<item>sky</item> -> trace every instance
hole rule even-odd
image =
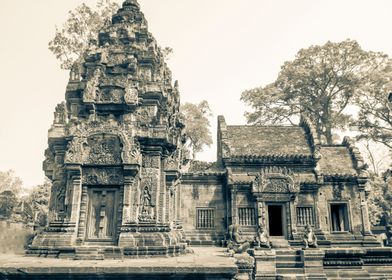
[[[175,79],[179,80],[182,102],[199,102],[207,99],[213,112],[211,125],[214,141],[216,137],[216,119],[218,115],[224,115],[228,124],[245,124],[244,112],[248,109],[239,99],[244,90],[268,84],[274,81],[282,64],[286,61],[294,59],[296,53],[302,48],[325,43],[329,40],[336,42],[350,38],[358,41],[365,50],[380,51],[392,56],[391,16],[392,1],[388,0],[199,0],[138,0],[149,24],[149,29],[162,47],[170,46],[174,51],[168,63]],[[67,17],[67,13],[83,2],[93,6],[98,1],[88,0],[0,0],[0,171],[12,169],[23,180],[25,188],[43,183],[42,163],[47,142],[47,132],[52,124],[54,107],[64,99],[68,73],[60,68],[60,64],[48,49],[48,42],[53,38],[56,26],[60,27]],[[200,160],[214,161],[216,157],[215,141],[213,146],[198,156]]]

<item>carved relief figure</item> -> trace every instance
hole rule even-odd
[[[85,102],[94,102],[96,99],[99,89],[100,77],[101,79],[102,74],[102,70],[98,68],[98,69],[95,70],[94,73],[88,82],[87,81],[86,87],[84,91],[83,100]]]
[[[313,229],[312,228],[308,223],[305,229],[304,238],[303,243],[304,241],[305,249],[306,249],[310,247],[317,248],[318,246],[317,241],[317,237],[314,233]]]
[[[61,102],[63,103],[58,104],[55,109],[54,116],[54,124],[66,124],[67,116],[67,114],[65,102]]]
[[[148,186],[145,186],[140,200],[141,202],[141,210],[139,216],[139,220],[142,221],[148,221],[153,219],[151,212],[152,208],[156,206],[151,202],[151,195]]]

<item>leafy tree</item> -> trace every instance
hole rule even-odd
[[[14,208],[17,206],[18,201],[16,196],[15,193],[10,190],[6,190],[0,193],[0,217],[7,218],[5,219],[10,219],[13,213]]]
[[[209,146],[213,143],[210,130],[210,122],[208,118],[212,115],[208,102],[204,100],[198,104],[186,103],[182,105],[180,109],[181,113],[181,119],[185,126],[185,132],[188,142],[189,147],[192,151],[193,160],[195,158],[197,153],[203,151],[204,146]]]
[[[13,170],[9,170],[4,172],[0,170],[0,193],[2,193],[5,191],[11,191],[16,196],[18,196],[22,188],[22,180],[18,177],[16,176],[14,171]]]
[[[61,68],[69,70],[72,66],[81,56],[86,50],[90,44],[97,44],[97,36],[100,29],[109,23],[114,12],[118,10],[119,6],[117,3],[111,0],[99,0],[95,8],[92,8],[83,3],[74,10],[69,12],[69,17],[60,29],[56,27],[56,32],[54,38],[49,43],[49,49],[61,63]]]
[[[338,43],[328,42],[322,46],[312,46],[306,49],[302,49],[297,53],[296,58],[292,61],[285,62],[275,82],[265,86],[249,90],[242,93],[241,99],[254,110],[245,113],[248,123],[257,124],[269,124],[292,123],[298,118],[299,114],[304,113],[311,119],[315,126],[319,138],[322,142],[333,143],[333,129],[345,129],[351,120],[350,115],[346,113],[347,106],[354,103],[354,95],[363,93],[369,82],[374,77],[373,73],[385,59],[385,55],[378,53],[364,51],[355,40],[346,40]]]
[[[364,90],[364,94],[356,96],[356,99],[359,109],[358,119],[355,124],[361,133],[359,137],[383,144],[390,149],[392,149],[392,103],[389,99],[390,92],[392,92],[392,61],[386,57],[380,64],[378,71],[374,71],[372,79],[368,81]]]
[[[46,224],[47,215],[49,210],[49,203],[51,187],[51,182],[47,179],[46,178],[44,184],[35,186],[31,191],[28,198],[26,202],[31,206],[33,216],[33,220],[42,225]]]
[[[385,225],[388,219],[388,217],[392,217],[392,177],[385,177],[375,174],[371,174],[369,177],[369,184],[371,192],[368,198],[369,215],[372,225]]]

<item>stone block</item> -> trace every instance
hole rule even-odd
[[[325,254],[323,250],[317,249],[309,249],[305,250],[301,250],[301,261],[303,262],[304,266],[304,272],[308,280],[309,279],[327,279],[324,270],[323,266],[323,262]]]
[[[253,252],[253,256],[255,260],[255,279],[276,279],[276,252],[275,250],[265,249],[266,250],[262,249],[258,250],[254,250]]]

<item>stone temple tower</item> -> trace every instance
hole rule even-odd
[[[81,258],[96,249],[97,255],[108,256],[172,255],[184,252],[185,248],[178,212],[179,199],[176,188],[180,175],[180,150],[183,126],[178,119],[179,107],[179,95],[177,81],[173,86],[171,73],[155,40],[148,31],[147,22],[136,0],[127,0],[112,18],[112,22],[101,30],[96,42],[92,42],[81,61],[73,67],[66,90],[66,102],[59,104],[56,108],[54,122],[49,131],[49,146],[45,152],[46,157],[43,166],[46,175],[53,183],[50,201],[49,226],[35,238],[28,252],[34,254]]]

